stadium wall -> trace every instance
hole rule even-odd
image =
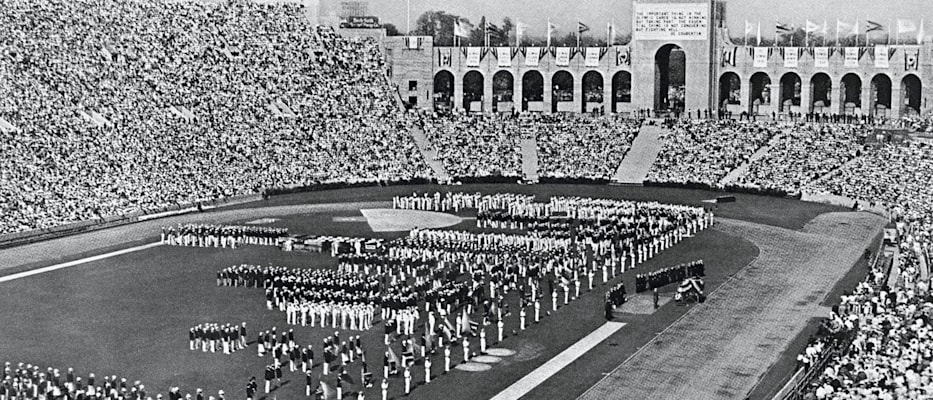
[[[522,110],[549,112],[559,111],[582,112],[600,108],[607,113],[663,108],[658,102],[657,55],[662,49],[679,48],[686,54],[685,110],[719,110],[768,116],[773,114],[800,113],[851,114],[896,117],[933,112],[933,46],[928,39],[924,45],[887,46],[888,62],[876,62],[875,47],[865,46],[848,49],[841,47],[781,47],[757,47],[733,44],[725,24],[726,7],[724,2],[669,0],[641,0],[635,6],[678,9],[700,6],[709,16],[707,29],[703,38],[671,39],[636,31],[629,45],[597,48],[519,47],[435,47],[431,37],[388,37],[385,42],[392,80],[400,87],[402,100],[418,99],[414,107],[430,109],[449,107],[460,110],[495,112]],[[498,73],[512,76],[512,105],[497,107],[492,82]],[[556,74],[569,72],[573,85],[573,101],[555,105],[553,88]],[[584,102],[583,79],[587,73],[597,74],[602,82],[602,101],[597,104]],[[537,90],[544,91],[540,104],[524,104],[523,78],[530,73],[541,74]],[[468,74],[475,78],[477,72],[482,78],[481,102],[464,102],[464,82]],[[452,76],[452,91],[435,96],[435,77]],[[739,88],[735,93],[721,83],[730,76],[738,78]],[[860,83],[857,95],[850,88],[848,97],[841,89],[844,81]],[[829,91],[824,96],[814,92],[819,83],[813,80],[828,80]],[[824,65],[817,67],[818,52],[828,52]],[[782,77],[788,81],[799,77],[799,85],[782,85]],[[876,87],[873,81],[891,82],[888,89],[883,82]],[[630,86],[616,85],[618,77]],[[858,56],[853,58],[846,62],[847,52]],[[831,101],[819,103],[817,97],[825,97]],[[598,55],[587,60],[587,51]],[[406,90],[415,81],[417,90]],[[756,63],[756,51],[762,55]],[[798,54],[794,63],[791,53]]]

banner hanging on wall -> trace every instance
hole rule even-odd
[[[540,54],[541,48],[539,47],[530,47],[526,49],[525,58],[525,66],[536,67],[539,65]]]

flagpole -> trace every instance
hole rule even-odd
[[[838,47],[839,45],[839,21],[837,17],[837,24],[835,36],[835,47]]]
[[[547,47],[550,48],[551,46],[551,27],[550,18],[547,18]]]
[[[744,47],[747,47],[748,31],[747,33],[748,22],[746,18],[745,22],[745,26],[743,30],[744,34]]]

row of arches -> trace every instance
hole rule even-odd
[[[850,73],[843,76],[838,83],[839,89],[834,94],[833,81],[827,73],[817,73],[810,78],[809,93],[810,102],[803,111],[849,114],[854,113],[856,109],[862,109],[864,113],[884,113],[892,108],[893,84],[890,78],[885,74],[877,74],[870,81],[869,104],[863,104],[862,94],[863,88],[862,79],[856,73]],[[785,112],[801,105],[803,88],[801,78],[797,73],[789,72],[782,75],[777,85],[773,85],[770,76],[763,72],[757,72],[750,77],[747,102],[742,101],[742,81],[735,72],[727,72],[720,76],[719,85],[719,107],[725,109],[732,105],[745,104],[743,108],[751,113],[757,113],[760,107],[764,106],[779,112]],[[908,74],[900,81],[901,105],[911,112],[920,112],[922,83],[916,75]],[[772,104],[772,90],[777,90],[778,104]]]
[[[492,103],[493,111],[502,111],[506,107],[513,107],[522,111],[528,111],[531,104],[543,102],[545,92],[543,75],[538,71],[533,70],[525,72],[522,76],[520,97],[515,92],[515,78],[510,71],[501,70],[492,75]],[[558,112],[559,103],[579,104],[579,111],[585,112],[593,105],[604,105],[604,80],[602,74],[596,71],[588,71],[582,76],[581,98],[577,99],[575,95],[575,84],[572,73],[560,69],[551,76],[551,112]],[[468,111],[476,111],[470,109],[474,104],[483,103],[486,77],[478,71],[469,71],[462,78],[463,91],[462,103]],[[434,102],[436,108],[452,108],[454,104],[454,96],[455,76],[450,72],[442,69],[434,77]],[[616,112],[616,103],[631,103],[631,73],[627,71],[619,71],[613,75],[611,83],[611,111]]]

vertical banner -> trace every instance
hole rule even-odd
[[[881,46],[879,45],[874,47],[874,64],[875,68],[890,68],[889,59],[889,46]]]
[[[589,47],[585,49],[585,67],[598,67],[600,59],[600,48]]]
[[[919,69],[919,63],[920,49],[914,49],[904,48],[904,59],[905,71],[915,71]]]
[[[509,47],[497,47],[496,50],[497,51],[498,67],[502,67],[506,68],[511,67],[511,52]]]
[[[721,66],[725,67],[730,66],[734,67],[737,65],[737,61],[738,47],[734,46],[730,47],[723,48],[721,56]]]
[[[570,58],[571,48],[567,47],[557,47],[556,50],[556,66],[569,66]]]
[[[468,67],[477,67],[480,65],[481,53],[482,48],[478,47],[467,47],[467,58],[466,62]]]
[[[828,60],[829,50],[827,47],[815,47],[814,50],[814,66],[818,68],[828,68],[829,64]]]
[[[766,68],[768,64],[768,49],[764,47],[755,47],[754,52],[753,67],[758,68]]]
[[[541,48],[539,47],[530,47],[526,49],[525,60],[525,66],[536,67],[539,65],[540,54]]]
[[[616,47],[616,66],[623,65],[631,65],[630,47]]]
[[[855,47],[846,47],[844,50],[844,68],[857,68],[859,63],[859,48]]]
[[[441,67],[448,66],[448,67],[452,65],[452,56],[451,52],[452,52],[450,48],[443,49],[438,47],[437,52],[438,67]]]
[[[784,50],[784,68],[798,68],[799,62],[799,52],[797,47],[785,47]]]

